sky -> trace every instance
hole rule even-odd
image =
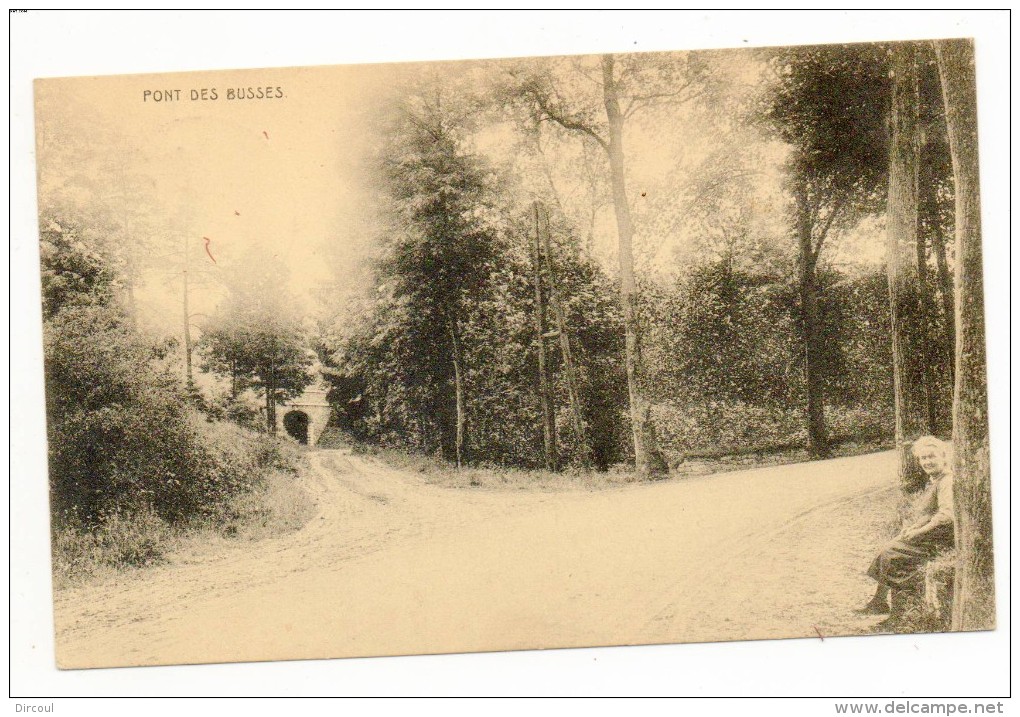
[[[270,257],[284,266],[289,288],[310,316],[332,310],[371,285],[370,262],[382,226],[377,220],[370,156],[380,141],[381,108],[419,75],[445,72],[451,92],[488,89],[500,75],[495,63],[463,65],[367,65],[43,79],[36,82],[40,200],[67,195],[85,211],[107,211],[118,240],[142,255],[135,296],[142,322],[160,333],[178,333],[186,246],[190,311],[198,317],[212,313],[225,292],[218,273],[249,255]],[[687,221],[697,208],[699,174],[711,168],[713,154],[752,144],[760,159],[743,201],[755,207],[755,230],[787,251],[787,216],[781,189],[784,150],[751,131],[739,132],[738,106],[760,90],[763,65],[750,49],[710,54],[715,71],[727,81],[718,106],[706,108],[695,103],[647,110],[627,121],[625,140],[630,200],[636,230],[635,249],[638,274],[668,278],[678,265],[696,260],[698,227]],[[507,114],[501,124],[483,126],[473,145],[528,190],[547,193],[550,179],[581,234],[591,227],[591,252],[611,276],[617,272],[615,216],[609,196],[605,159],[598,147],[590,157],[603,199],[592,219],[585,181],[580,177],[581,145],[576,135],[543,131],[543,160],[537,160]],[[585,97],[598,116],[601,106],[597,59],[559,61],[558,87],[566,97]],[[855,261],[881,262],[881,236],[864,234],[855,238]],[[330,307],[319,301],[325,286],[335,297]]]
[[[191,302],[196,311],[210,312],[220,294],[216,272],[252,251],[267,252],[286,266],[291,290],[307,299],[307,290],[333,278],[337,263],[342,269],[345,255],[360,251],[362,237],[354,236],[364,209],[364,178],[358,173],[367,145],[366,119],[392,72],[377,67],[360,69],[322,68],[41,80],[37,83],[38,119],[46,127],[40,142],[40,182],[43,187],[60,184],[88,167],[83,203],[107,205],[119,222],[125,195],[129,198],[131,235],[145,235],[150,245],[137,301],[151,316],[169,312],[165,304],[178,300],[183,245],[188,245],[192,273]],[[269,98],[236,98],[250,89]]]

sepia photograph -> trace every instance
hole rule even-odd
[[[975,39],[936,35],[928,38],[507,57],[33,78],[39,304],[18,309],[41,314],[46,460],[53,646],[58,670],[806,639],[854,638],[891,646],[902,635],[991,632],[1002,625],[994,543]]]

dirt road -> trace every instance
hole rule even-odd
[[[509,492],[438,488],[372,460],[332,449],[311,452],[311,469],[302,479],[316,499],[318,513],[303,530],[282,538],[195,552],[116,582],[58,593],[55,604],[58,664],[65,668],[475,651],[852,634],[866,629],[869,621],[852,613],[872,588],[862,571],[887,530],[895,499],[895,462],[891,453],[738,472],[593,492]]]

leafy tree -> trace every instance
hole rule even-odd
[[[602,56],[595,61],[591,58],[578,58],[567,61],[573,66],[568,74],[547,65],[527,68],[515,73],[512,90],[527,104],[538,122],[550,122],[603,150],[607,161],[613,205],[617,227],[621,306],[624,320],[626,366],[635,461],[638,470],[647,475],[660,474],[668,468],[656,445],[655,428],[648,399],[638,311],[638,291],[634,268],[633,238],[635,233],[627,187],[624,139],[627,120],[645,108],[666,102],[677,105],[689,102],[701,92],[704,67],[693,54],[669,56]]]
[[[825,418],[824,343],[818,329],[821,292],[817,277],[822,246],[833,230],[850,229],[865,214],[887,210],[890,297],[893,305],[893,361],[896,378],[897,435],[902,445],[914,434],[933,432],[944,425],[945,383],[936,367],[946,365],[933,302],[935,283],[944,303],[948,294],[945,232],[946,168],[942,112],[937,106],[938,86],[930,51],[921,43],[901,43],[793,48],[774,53],[770,61],[776,77],[762,115],[784,141],[793,147],[789,168],[791,192],[795,200],[795,230],[799,251],[799,287],[810,450],[817,456],[829,451]],[[931,245],[937,269],[936,281],[930,279],[927,245]],[[910,465],[907,449],[901,450],[901,471]]]
[[[37,94],[39,186],[40,205],[45,208],[43,213],[67,219],[72,217],[100,241],[103,255],[118,276],[117,288],[131,321],[136,320],[135,288],[143,282],[143,274],[162,252],[161,233],[157,228],[162,209],[154,178],[139,170],[137,158],[146,156],[151,150],[136,145],[111,126],[107,120],[79,103],[69,104],[63,91],[49,85],[40,85]],[[118,146],[117,153],[102,148]]]
[[[205,369],[230,376],[233,396],[249,386],[263,394],[267,431],[276,433],[276,406],[278,402],[298,395],[314,380],[309,371],[314,359],[308,348],[295,300],[285,289],[283,268],[260,252],[254,252],[227,276],[229,294],[205,324],[199,346],[206,359]]]
[[[220,508],[228,497],[252,485],[249,467],[226,459],[203,441],[196,428],[197,418],[187,405],[184,392],[165,362],[169,348],[165,342],[153,342],[137,332],[115,289],[120,278],[93,243],[97,240],[85,224],[55,219],[43,226],[41,241],[44,294],[44,343],[51,500],[55,528],[95,526],[117,512],[150,509],[166,521],[177,523]]]
[[[529,466],[540,465],[535,359],[533,271],[529,248],[534,238],[529,199],[473,151],[472,141],[478,134],[476,105],[466,93],[452,94],[450,77],[427,83],[434,90],[414,92],[395,108],[386,127],[387,140],[380,155],[381,196],[387,203],[389,228],[376,269],[376,284],[359,327],[332,344],[327,375],[333,387],[331,397],[358,436],[432,453],[438,450],[449,460]],[[583,418],[599,468],[619,461],[619,378],[606,363],[607,352],[622,351],[622,344],[605,334],[622,328],[618,320],[606,329],[602,319],[619,314],[604,275],[595,265],[579,258],[571,224],[553,211],[551,234],[554,271],[574,349]],[[567,407],[565,373],[557,358],[552,367],[559,406]],[[562,430],[568,460],[580,459],[583,452],[571,430]]]
[[[464,452],[472,461],[531,467],[542,466],[533,317],[534,301],[530,261],[527,256],[529,226],[525,211],[507,217],[506,239],[486,280],[484,291],[474,292],[460,319],[465,408],[469,421]],[[358,437],[430,453],[442,449],[442,430],[433,408],[437,394],[449,401],[451,390],[429,376],[437,367],[417,337],[424,336],[420,317],[409,310],[410,302],[391,296],[392,278],[385,274],[366,321],[353,335],[338,343],[326,362],[334,366],[325,373],[332,385],[331,400]],[[621,318],[613,284],[595,264],[579,260],[557,222],[553,222],[553,262],[571,336],[583,415],[593,464],[601,470],[626,458],[621,418],[626,409],[626,384],[618,358],[622,349]],[[568,462],[582,463],[582,450],[565,415],[558,422],[561,453]],[[551,352],[554,393],[562,414],[569,406],[564,371],[557,352]]]
[[[583,419],[586,426],[592,462],[597,470],[604,470],[628,458],[631,442],[628,438],[625,419],[628,408],[625,371],[618,359],[624,349],[622,316],[614,283],[592,259],[578,259],[575,252],[564,248],[554,257],[558,281],[565,306],[566,320],[574,340],[574,359],[578,369]],[[558,404],[566,407],[567,402],[564,396]],[[578,446],[564,446],[576,450]]]
[[[109,261],[103,254],[101,244],[83,227],[63,219],[63,225],[51,215],[45,212],[41,218],[40,247],[42,274],[42,294],[44,318],[50,319],[66,307],[110,304],[115,296],[116,276],[109,266]]]
[[[846,226],[879,201],[888,163],[885,127],[888,80],[886,66],[876,45],[791,48],[770,58],[776,79],[763,110],[764,119],[793,149],[788,165],[790,188],[794,201],[794,232],[798,249],[798,281],[804,361],[809,452],[817,458],[829,454],[829,441],[825,422],[823,366],[824,340],[821,329],[818,265],[823,246],[833,227]]]
[[[418,369],[409,375],[411,387],[430,388],[431,413],[438,417],[443,455],[461,465],[466,459],[468,398],[466,392],[468,365],[465,361],[466,318],[471,305],[485,295],[498,251],[499,237],[493,223],[494,177],[483,161],[465,148],[465,99],[459,105],[440,89],[434,97],[412,96],[401,106],[383,164],[386,188],[395,205],[395,231],[380,269],[385,280],[391,283],[392,298],[401,304],[411,322],[405,325],[405,339]]]

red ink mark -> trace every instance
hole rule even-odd
[[[820,639],[820,640],[824,642],[824,638],[817,626],[813,626]]]
[[[211,239],[207,237],[203,236],[205,243],[205,250],[210,259],[215,263],[217,263],[215,259],[211,253],[209,246],[210,246]]]
[[[265,131],[262,132],[266,139],[269,140],[269,136],[267,132]]]
[[[240,213],[236,210],[234,210],[235,217],[236,216],[240,216]]]

